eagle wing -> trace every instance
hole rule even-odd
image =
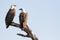
[[[15,14],[14,13],[16,12],[12,12],[10,11],[14,11],[10,9],[7,14],[5,19],[6,27],[7,29],[13,20]]]
[[[21,28],[26,26],[27,25],[28,13],[26,13],[22,12],[21,14],[20,12],[19,19],[19,23],[20,21]]]

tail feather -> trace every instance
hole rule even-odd
[[[9,26],[8,24],[6,27],[6,30]]]

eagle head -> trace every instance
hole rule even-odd
[[[18,9],[22,11],[21,12],[27,13],[25,12],[27,11],[23,8]]]
[[[11,5],[11,9],[14,9],[16,6],[17,5]]]

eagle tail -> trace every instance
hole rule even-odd
[[[8,24],[6,27],[6,30],[9,26]]]

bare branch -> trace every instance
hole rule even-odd
[[[38,39],[32,32],[28,26],[29,25],[25,25],[28,27],[24,29],[22,28],[21,28],[20,24],[18,24],[14,22],[12,22],[11,25],[12,26],[19,28],[23,31],[27,33],[27,35],[20,34],[16,34],[23,37],[28,37],[32,39],[33,40],[38,40]]]
[[[28,35],[18,34],[17,35],[24,37],[30,37]]]
[[[14,22],[12,22],[11,25],[12,26],[19,28],[20,26],[21,25]]]

